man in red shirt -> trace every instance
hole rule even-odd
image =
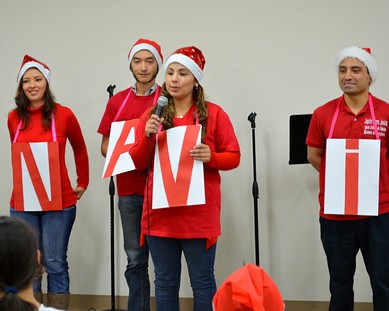
[[[129,287],[128,311],[150,311],[150,288],[148,270],[148,260],[149,252],[147,244],[140,246],[140,225],[146,176],[145,171],[133,170],[116,175],[118,195],[118,204],[120,212],[124,241],[124,246],[127,256],[127,267],[125,273],[126,280]],[[139,39],[130,50],[128,57],[130,70],[135,78],[135,84],[129,88],[118,93],[109,99],[97,133],[102,134],[101,153],[106,156],[112,122],[138,119],[146,109],[156,104],[160,91],[160,86],[156,84],[156,77],[162,65],[163,58],[160,47],[156,42],[145,39]]]
[[[389,104],[373,96],[369,91],[370,85],[377,79],[377,65],[369,50],[356,47],[350,47],[341,51],[337,61],[338,81],[343,94],[340,98],[332,100],[314,111],[306,140],[308,147],[308,161],[320,172],[320,190],[319,194],[321,237],[324,250],[326,254],[330,277],[330,286],[331,298],[329,310],[352,311],[354,302],[353,279],[356,267],[356,254],[361,251],[370,280],[373,293],[373,302],[375,311],[389,310],[389,238],[389,156],[388,152],[389,136],[388,128],[389,114]],[[374,164],[379,165],[379,177],[375,193],[379,193],[378,200],[378,216],[361,215],[346,212],[337,214],[328,212],[324,208],[329,206],[329,200],[325,193],[335,180],[331,180],[330,175],[326,169],[334,162],[327,162],[331,154],[328,147],[336,139],[346,139],[358,142],[362,140],[379,140],[380,145],[377,151],[380,155]],[[352,196],[357,197],[358,209],[375,204],[359,200],[363,191],[360,187]],[[365,160],[362,156],[358,156],[360,165],[374,160],[370,158]],[[354,185],[362,182],[360,177],[358,181],[352,180]],[[341,157],[342,161],[346,159],[346,155]],[[345,164],[346,170],[350,167]]]

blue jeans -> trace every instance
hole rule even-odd
[[[151,255],[155,269],[155,287],[156,311],[179,311],[179,293],[181,274],[181,254],[184,253],[188,269],[194,300],[194,311],[212,311],[212,299],[216,291],[216,284],[214,272],[214,268],[216,249],[216,243],[207,250],[205,249],[205,239],[179,239],[147,236]]]
[[[118,203],[121,219],[124,243],[124,247],[127,257],[127,265],[125,273],[125,277],[129,288],[128,307],[128,311],[150,311],[150,286],[148,270],[149,250],[146,242],[141,248],[140,243],[141,221],[143,200],[143,196],[139,195],[130,195],[128,196],[119,196]]]
[[[22,212],[11,209],[10,216],[22,219],[30,224],[35,233],[41,253],[41,263],[47,273],[47,277],[48,293],[63,294],[69,293],[69,268],[67,258],[67,252],[70,235],[76,216],[76,206],[74,205],[61,211],[39,212]],[[34,282],[34,292],[41,292],[41,280],[37,278]]]
[[[371,217],[359,220],[351,221],[336,221],[320,218],[321,232],[322,243],[327,257],[327,261],[330,275],[330,286],[331,298],[329,311],[350,311],[354,310],[354,303],[353,280],[356,268],[356,255],[360,249],[369,276],[373,294],[373,303],[375,311],[389,311],[389,213],[375,217]]]

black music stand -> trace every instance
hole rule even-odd
[[[300,115],[291,115],[289,122],[290,127],[289,128],[289,165],[296,164],[305,164],[309,163],[307,159],[307,147],[305,142],[312,114],[304,114]]]

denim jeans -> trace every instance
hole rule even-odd
[[[206,250],[205,245],[205,239],[179,239],[147,236],[151,255],[155,269],[155,287],[156,311],[179,311],[179,293],[181,274],[181,254],[184,253],[188,269],[194,300],[194,311],[212,311],[212,299],[216,291],[216,284],[214,272],[214,268],[216,249],[216,243]]]
[[[336,221],[320,218],[321,232],[322,243],[327,257],[327,261],[330,274],[330,286],[331,298],[329,311],[350,311],[354,310],[354,301],[353,280],[356,268],[356,255],[360,249],[369,276],[373,294],[373,303],[375,311],[385,311],[389,310],[389,259],[389,217],[389,213],[375,217],[371,217],[359,220],[349,221]]]
[[[143,196],[139,195],[130,195],[128,196],[119,196],[118,203],[121,219],[123,233],[124,247],[127,257],[127,265],[125,273],[125,277],[129,288],[128,307],[128,311],[150,311],[150,286],[148,270],[149,250],[146,242],[141,248],[140,243],[141,221],[143,200]]]
[[[47,273],[47,292],[57,294],[65,294],[69,293],[69,268],[67,258],[67,252],[70,235],[76,216],[76,206],[74,205],[61,211],[39,212],[22,212],[11,209],[10,216],[22,219],[30,224],[35,233],[41,253],[41,263]],[[37,278],[34,282],[34,292],[41,292],[41,280]]]

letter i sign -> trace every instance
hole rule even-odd
[[[380,140],[354,139],[327,139],[326,156],[325,190],[324,197],[324,214],[353,215],[378,215],[379,170],[380,148]]]

